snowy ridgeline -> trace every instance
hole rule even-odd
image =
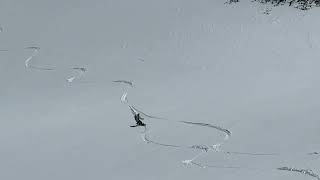
[[[296,8],[303,10],[307,10],[311,8],[316,6],[320,6],[320,0],[252,0],[254,1],[262,3],[269,3],[273,5],[274,6],[283,5],[287,4]],[[229,4],[239,2],[239,0],[228,0],[229,1],[225,2]]]

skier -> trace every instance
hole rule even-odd
[[[145,124],[141,121],[143,118],[141,118],[139,113],[135,114],[134,113],[134,118],[136,122],[136,125],[133,125],[129,127],[145,126],[147,125]]]

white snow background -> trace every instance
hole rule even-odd
[[[0,49],[9,49],[0,53],[0,180],[30,180],[147,179],[154,180],[177,179],[255,179],[266,180],[275,179],[288,180],[313,179],[303,174],[274,170],[284,166],[313,170],[316,174],[320,173],[319,156],[304,155],[309,152],[320,151],[320,71],[320,39],[319,8],[303,11],[286,6],[273,8],[269,16],[262,13],[270,6],[243,0],[239,3],[228,5],[218,0],[139,0],[135,1],[123,0],[64,1],[34,0],[0,0],[0,24],[4,31],[0,33]],[[211,129],[172,123],[179,120],[208,123],[230,129],[232,136],[221,148],[226,151],[260,153],[278,153],[278,156],[258,156],[230,155],[211,151],[197,159],[198,162],[221,166],[236,166],[256,168],[260,170],[238,169],[200,168],[196,166],[183,166],[180,161],[194,157],[199,150],[169,148],[143,142],[140,136],[141,128],[129,128],[135,123],[129,108],[119,100],[123,92],[128,92],[128,99],[131,104],[146,113],[167,118],[169,122],[147,119],[146,123],[150,126],[150,137],[160,142],[184,145],[203,144],[213,144],[223,139],[223,134]],[[26,68],[23,63],[33,52],[23,48],[36,45],[41,48],[32,63],[40,66],[57,67],[56,71],[44,71]],[[87,72],[80,78],[69,84],[65,79],[75,74],[71,67],[87,67]],[[133,81],[134,87],[112,82],[121,79]]]

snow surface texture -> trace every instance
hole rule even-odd
[[[288,6],[296,8],[302,10],[308,10],[314,7],[319,7],[320,5],[320,1],[318,0],[254,0],[251,2],[257,2],[261,3],[268,4],[268,3],[275,7],[278,6],[282,5],[286,5],[287,4]],[[228,4],[230,4],[239,2],[239,0],[229,0],[225,3]]]
[[[320,88],[319,57],[320,40],[318,20],[320,16],[317,7],[304,11],[285,6],[270,9],[270,5],[241,0],[239,3],[226,4],[222,1],[191,0],[133,1],[60,1],[12,1],[0,3],[0,50],[1,105],[0,153],[1,179],[11,180],[30,179],[34,180],[137,179],[253,179],[272,180],[319,179],[320,120],[320,109],[319,92]],[[130,102],[130,106],[143,113],[147,127],[130,128],[134,120],[130,110],[124,102]],[[51,70],[30,68],[31,65],[37,67]],[[119,98],[127,91],[121,102]],[[30,47],[41,47],[37,51]],[[183,146],[178,148],[164,145]],[[232,135],[225,139],[228,132]]]

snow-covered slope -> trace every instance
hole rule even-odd
[[[8,180],[29,179],[37,180],[76,179],[221,179],[302,179],[313,178],[294,172],[279,171],[275,169],[286,166],[303,169],[311,169],[319,175],[319,155],[305,155],[309,152],[320,151],[319,71],[320,43],[318,20],[320,16],[318,8],[302,11],[284,6],[273,9],[269,16],[263,13],[268,6],[246,1],[229,5],[217,0],[184,1],[176,0],[149,1],[145,0],[131,1],[118,0],[108,1],[44,1],[36,0],[26,1],[4,0],[0,7],[0,24],[4,31],[0,33],[0,49],[9,49],[0,53],[0,77],[1,83],[0,120],[0,178]],[[276,153],[271,156],[255,156],[243,154],[231,154],[210,151],[200,156],[196,161],[209,165],[241,167],[237,168],[200,168],[196,166],[183,166],[182,160],[190,159],[201,151],[194,149],[178,149],[144,142],[141,137],[142,128],[129,128],[135,123],[129,108],[119,100],[126,91],[129,103],[147,114],[166,118],[168,120],[144,119],[149,129],[149,136],[153,141],[184,146],[204,144],[208,146],[222,141],[221,152]],[[31,61],[36,65],[57,68],[53,72],[26,68],[24,62],[33,52],[23,48],[30,46],[40,46],[39,52]],[[177,123],[177,121],[199,122],[211,124],[231,130],[232,134],[228,141],[223,141],[224,135],[216,130],[205,127]],[[81,77],[70,82],[65,80],[74,75],[73,67],[83,67],[88,68]],[[113,82],[118,80],[133,81],[133,87]]]

